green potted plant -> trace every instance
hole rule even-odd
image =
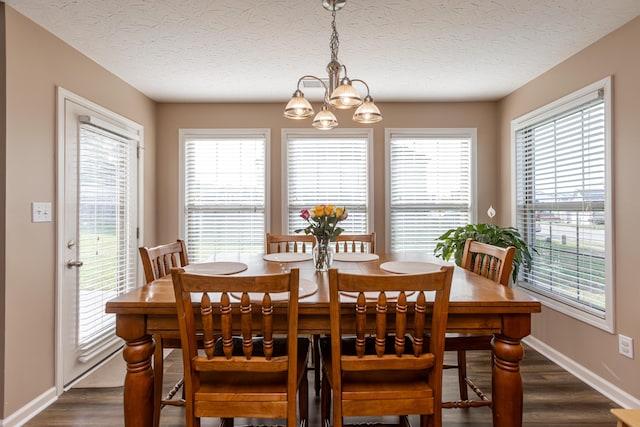
[[[531,267],[532,255],[526,242],[516,228],[512,227],[499,227],[493,223],[494,210],[491,206],[487,212],[492,221],[490,224],[481,223],[477,224],[469,224],[449,230],[437,238],[438,241],[434,250],[435,256],[449,261],[453,255],[456,265],[461,265],[464,248],[466,240],[470,238],[480,242],[502,247],[514,246],[516,249],[513,262],[512,271],[512,278],[515,283],[517,279],[520,267],[523,263],[526,269]]]

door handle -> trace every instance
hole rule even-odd
[[[83,262],[81,261],[76,261],[68,260],[66,265],[68,266],[66,267],[70,269],[74,267],[79,267],[83,266]]]

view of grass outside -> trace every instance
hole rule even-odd
[[[68,325],[73,331],[78,361],[82,363],[88,362],[115,342],[115,316],[105,312],[105,306],[108,301],[136,287],[138,257],[136,234],[137,213],[135,156],[137,143],[103,128],[82,123],[79,132],[77,181],[73,181],[78,189],[71,195],[76,197],[77,220],[74,224],[77,228],[73,249],[77,251],[74,258],[83,264],[68,272],[77,276],[68,278],[74,286],[66,295],[73,299],[69,304],[75,311],[68,317],[72,318]]]

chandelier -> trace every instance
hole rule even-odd
[[[382,116],[369,93],[369,86],[362,79],[348,79],[346,66],[338,62],[339,39],[335,20],[337,11],[344,7],[346,0],[323,0],[322,4],[325,9],[332,12],[332,33],[330,41],[331,59],[326,68],[329,77],[328,85],[321,79],[312,75],[301,76],[297,84],[297,88],[293,94],[284,111],[284,117],[292,119],[305,119],[313,116],[315,111],[300,89],[300,85],[304,80],[311,79],[319,81],[324,89],[324,101],[321,109],[313,119],[312,126],[322,130],[328,130],[338,126],[338,122],[331,109],[349,109],[357,107],[352,118],[356,123],[375,123],[382,120]],[[352,86],[356,82],[361,83],[366,89],[367,93],[363,101],[357,89]]]

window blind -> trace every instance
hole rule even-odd
[[[392,252],[433,252],[438,237],[449,229],[468,224],[472,218],[472,140],[468,137],[438,137],[417,134],[413,135],[398,132],[388,135],[388,167],[390,248]]]
[[[130,189],[136,189],[135,151],[138,143],[91,125],[85,124],[80,126],[79,165],[79,259],[83,260],[84,266],[79,268],[78,341],[79,357],[81,361],[90,359],[92,355],[115,338],[115,317],[104,312],[105,303],[116,296],[127,292],[136,286],[137,251],[136,230],[136,193]]]
[[[516,141],[517,201],[517,224],[530,246],[534,249],[532,269],[521,271],[520,286],[604,318],[606,307],[606,249],[605,244],[606,168],[605,105],[602,89],[567,107],[556,109],[553,115],[515,130]]]
[[[328,136],[287,135],[287,146],[287,189],[288,197],[286,209],[288,213],[288,233],[294,234],[294,230],[302,228],[308,224],[299,217],[301,209],[329,203],[348,208],[348,219],[339,225],[345,229],[345,233],[367,233],[369,228],[369,178],[368,153],[369,137],[364,133],[350,135]]]
[[[202,262],[215,253],[260,253],[264,252],[265,236],[265,228],[266,174],[265,170],[266,140],[265,135],[229,136],[216,136],[213,132],[210,136],[200,136],[186,137],[184,143],[184,225],[190,260],[194,262]]]

